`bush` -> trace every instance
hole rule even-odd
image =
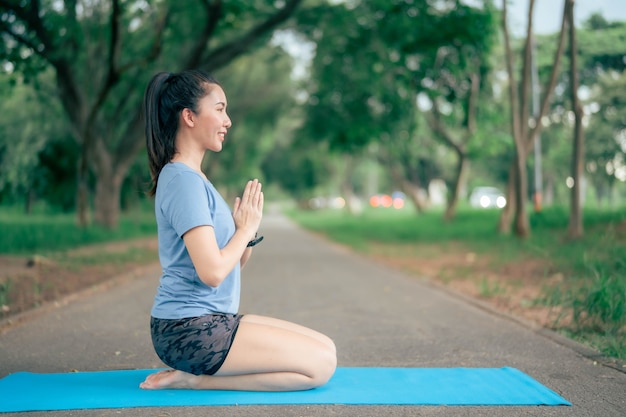
[[[619,277],[615,275],[596,273],[590,278],[584,281],[582,286],[573,292],[571,299],[571,304],[574,325],[581,331],[592,331],[601,333],[618,335],[623,332],[626,326],[626,281],[623,276]]]

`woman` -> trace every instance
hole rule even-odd
[[[226,390],[279,391],[312,389],[326,383],[334,373],[336,365],[336,352],[334,344],[327,336],[302,326],[272,318],[250,314],[238,315],[240,291],[240,271],[250,257],[262,216],[264,200],[261,184],[256,179],[247,182],[241,197],[236,198],[232,211],[201,170],[201,163],[206,151],[221,152],[231,121],[226,113],[227,101],[223,88],[209,75],[199,70],[188,70],[177,74],[159,73],[152,78],[145,93],[144,106],[147,147],[153,184],[150,194],[155,196],[155,211],[158,228],[159,256],[163,271],[151,313],[151,332],[155,350],[163,362],[173,369],[150,374],[139,386],[144,389],[170,389],[174,388]]]

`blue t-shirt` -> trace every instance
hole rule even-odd
[[[162,275],[151,313],[153,317],[164,319],[175,319],[200,316],[213,313],[225,313],[234,314],[238,312],[240,297],[240,264],[238,263],[219,286],[214,289],[201,281],[195,269],[182,238],[187,231],[198,226],[210,226],[214,228],[218,245],[221,249],[229,242],[236,230],[231,209],[211,183],[200,174],[183,163],[168,163],[162,170],[158,179],[155,201],[155,209],[158,231],[159,256],[162,268]]]

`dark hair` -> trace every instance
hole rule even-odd
[[[198,101],[211,92],[210,85],[220,85],[212,76],[202,70],[186,70],[179,73],[172,73],[162,72],[155,75],[150,81],[145,91],[143,109],[145,120],[145,129],[146,141],[151,177],[151,188],[148,195],[155,196],[159,174],[164,166],[172,159],[176,151],[175,146],[175,141],[180,115],[183,109],[187,108],[196,113],[198,112]]]

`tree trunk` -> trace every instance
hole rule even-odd
[[[120,211],[121,187],[129,166],[131,158],[129,155],[117,154],[111,154],[108,150],[102,137],[99,136],[93,140],[93,151],[90,155],[95,175],[96,182],[94,200],[94,221],[98,224],[108,229],[116,229],[118,226]],[[128,154],[134,154],[132,151]]]
[[[26,196],[24,209],[26,214],[31,214],[35,201],[36,195],[35,191],[31,188],[26,192]]]
[[[345,168],[342,176],[341,189],[342,196],[345,200],[345,205],[346,209],[352,216],[360,213],[362,209],[358,202],[352,186],[352,175],[354,171],[354,159],[352,155],[348,154],[344,154]]]
[[[107,175],[99,175],[96,184],[94,199],[94,205],[96,209],[94,212],[94,221],[99,224],[110,230],[117,228],[119,220],[121,188],[123,176],[115,173],[110,173]]]
[[[561,29],[549,80],[545,88],[545,94],[542,100],[539,112],[532,119],[535,125],[529,130],[529,87],[532,38],[533,34],[532,27],[534,0],[529,0],[527,23],[526,40],[524,48],[524,59],[520,83],[518,87],[514,74],[515,69],[509,35],[507,20],[507,0],[502,1],[503,9],[502,18],[507,71],[509,78],[509,92],[511,107],[511,133],[513,137],[515,146],[515,158],[509,175],[515,175],[514,181],[509,180],[509,186],[515,186],[515,192],[511,193],[507,190],[507,194],[514,194],[515,198],[514,204],[506,203],[510,210],[514,209],[515,213],[514,223],[516,235],[522,238],[527,237],[530,233],[530,227],[526,210],[526,197],[528,189],[526,159],[530,150],[541,131],[543,125],[541,121],[548,109],[555,86],[564,43],[567,7],[567,0],[564,7]],[[500,218],[499,231],[506,226],[504,215],[509,213],[507,209]]]
[[[425,210],[426,204],[423,197],[423,194],[418,186],[406,180],[402,180],[399,186],[401,190],[408,198],[412,202],[418,213],[423,213]]]
[[[554,199],[554,186],[555,182],[553,176],[548,176],[550,177],[546,178],[543,196],[543,200],[544,206],[549,206],[553,205]]]
[[[613,180],[609,180],[607,186],[607,195],[609,207],[615,207],[614,191],[614,187],[615,181]],[[612,177],[613,179],[616,177]]]
[[[579,238],[583,236],[583,228],[581,203],[583,172],[584,144],[582,120],[583,116],[583,110],[578,95],[578,89],[579,85],[577,67],[577,52],[576,31],[574,23],[574,0],[567,0],[567,10],[569,26],[570,54],[570,90],[572,104],[575,117],[575,121],[572,162],[572,177],[575,181],[571,191],[570,215],[569,222],[568,234],[570,238]]]
[[[524,212],[524,200],[521,196],[525,191],[519,188],[526,183],[520,178],[525,172],[525,165],[524,138],[527,131],[527,102],[523,99],[527,98],[529,66],[525,59],[524,62],[520,87],[518,86],[514,73],[513,53],[511,48],[507,20],[507,0],[503,0],[503,12],[502,19],[505,45],[506,63],[509,80],[508,90],[510,99],[511,133],[514,143],[515,155],[509,173],[507,197],[512,197],[511,201],[507,198],[507,205],[501,215],[498,229],[505,232],[510,230],[511,213],[515,217],[515,234],[522,232],[525,236],[529,231],[524,229],[524,222],[520,215]],[[529,49],[532,33],[532,12],[534,5],[534,1],[530,0],[528,18],[527,35],[525,49],[525,56],[529,56]]]
[[[392,162],[390,164],[390,174],[394,183],[412,202],[418,213],[424,212],[426,204],[420,190],[419,184],[415,184],[406,179],[406,177],[402,171],[405,169]]]
[[[78,177],[77,181],[76,200],[76,220],[77,224],[80,228],[84,228],[88,227],[90,223],[89,216],[89,195],[88,186],[86,178]]]
[[[444,215],[444,221],[451,221],[455,216],[457,207],[461,192],[465,184],[470,165],[470,161],[466,154],[462,152],[458,152],[457,155],[458,158],[457,163],[456,176],[453,187],[452,192],[449,197]]]
[[[450,221],[455,217],[456,209],[460,196],[461,191],[464,186],[470,162],[466,149],[470,141],[474,136],[476,128],[476,109],[479,92],[480,76],[473,72],[469,77],[471,84],[471,88],[467,98],[466,115],[466,119],[463,128],[463,133],[461,138],[455,138],[442,120],[442,114],[437,101],[437,97],[431,96],[430,98],[433,106],[431,112],[426,114],[426,118],[431,130],[435,133],[435,138],[437,138],[446,146],[452,149],[455,153],[457,157],[457,161],[455,175],[453,182],[452,192],[448,197],[444,217],[444,221]]]
[[[518,155],[516,157],[515,193],[515,206],[514,232],[518,237],[523,238],[527,237],[530,233],[530,227],[528,217],[526,210],[526,199],[528,188],[526,161],[526,155],[524,154]]]
[[[506,205],[501,211],[498,224],[497,229],[500,234],[509,234],[511,230],[511,224],[515,205],[516,205],[515,181],[516,171],[512,163],[508,175],[508,181],[506,191]]]
[[[87,228],[89,225],[89,196],[88,175],[89,171],[88,164],[88,140],[84,139],[82,142],[81,152],[77,169],[76,210],[76,215],[77,225],[81,228]]]

